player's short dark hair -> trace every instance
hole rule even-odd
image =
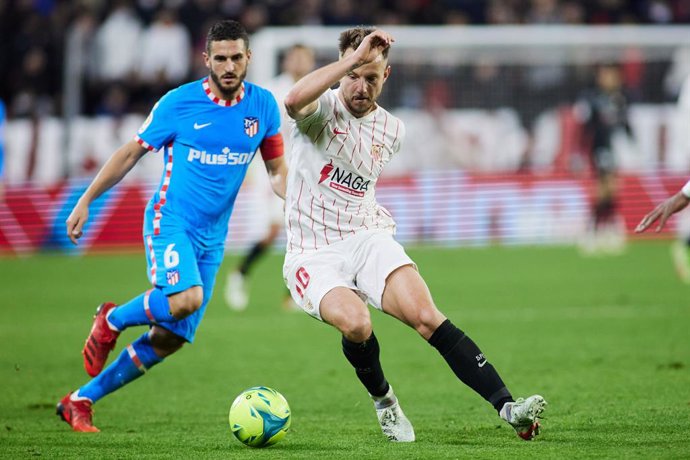
[[[354,51],[359,46],[365,37],[377,29],[373,27],[359,26],[344,31],[340,34],[339,41],[339,51],[341,55],[344,54],[347,49],[352,48]],[[388,57],[389,47],[383,50],[382,54],[384,58]]]
[[[210,53],[211,42],[215,41],[232,40],[242,39],[245,44],[245,48],[249,50],[249,36],[243,25],[236,21],[232,20],[224,20],[215,23],[210,28],[207,34],[206,43],[206,51]]]

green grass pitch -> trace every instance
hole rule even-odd
[[[96,305],[105,300],[124,302],[147,288],[144,253],[71,257],[52,255],[0,259],[0,458],[289,458],[408,459],[459,458],[685,458],[690,456],[690,289],[673,275],[667,242],[636,242],[618,257],[581,258],[573,247],[460,249],[410,248],[440,308],[478,343],[516,396],[540,393],[549,401],[541,436],[533,442],[520,441],[481,398],[457,381],[440,356],[411,330],[379,312],[371,313],[381,345],[383,367],[416,431],[418,441],[401,446],[387,442],[381,434],[370,401],[340,351],[338,333],[303,314],[282,311],[281,255],[274,254],[261,261],[252,275],[250,308],[242,313],[231,312],[222,301],[223,278],[237,259],[229,256],[222,267],[216,291],[194,345],[186,347],[142,378],[97,403],[95,417],[100,434],[73,433],[53,412],[57,399],[86,381],[80,353]],[[287,397],[293,413],[292,428],[283,442],[263,450],[248,449],[233,438],[226,421],[231,402],[241,390],[256,385],[273,386]],[[137,327],[122,335],[116,352],[144,331]]]

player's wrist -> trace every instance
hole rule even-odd
[[[690,199],[690,179],[681,189],[681,193],[686,199]]]
[[[356,53],[352,53],[344,59],[344,63],[345,61],[347,63],[347,67],[346,74],[349,72],[354,70],[360,67],[365,63],[364,59],[357,56]]]

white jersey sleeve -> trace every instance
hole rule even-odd
[[[379,106],[365,117],[357,118],[351,115],[340,100],[336,90],[328,90],[319,98],[317,110],[309,116],[295,123],[295,128],[292,133],[286,204],[287,252],[292,253],[309,252],[342,240],[360,231],[378,229],[394,233],[395,223],[390,213],[376,202],[375,189],[377,181],[384,167],[400,149],[405,132],[403,122]]]

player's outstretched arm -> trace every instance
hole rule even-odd
[[[315,70],[300,79],[286,96],[284,102],[287,113],[292,119],[299,120],[305,118],[316,111],[318,97],[351,71],[363,65],[383,58],[382,54],[385,49],[389,48],[394,40],[391,35],[381,30],[376,30],[364,38],[356,50],[345,57],[342,57],[337,61]]]
[[[93,201],[121,180],[147,151],[145,148],[139,145],[134,139],[121,147],[110,157],[98,173],[73,209],[66,222],[67,235],[74,244],[77,244],[77,240],[83,235],[83,228],[88,218],[89,213],[88,208]]]
[[[287,166],[283,156],[277,158],[265,161],[265,165],[268,173],[270,182],[273,190],[280,198],[285,199],[286,189]]]
[[[658,205],[642,219],[635,229],[635,233],[640,233],[649,228],[652,224],[658,220],[658,224],[655,230],[657,233],[663,228],[666,222],[671,215],[685,208],[690,203],[690,199],[681,190],[678,193],[668,198],[663,202]]]

